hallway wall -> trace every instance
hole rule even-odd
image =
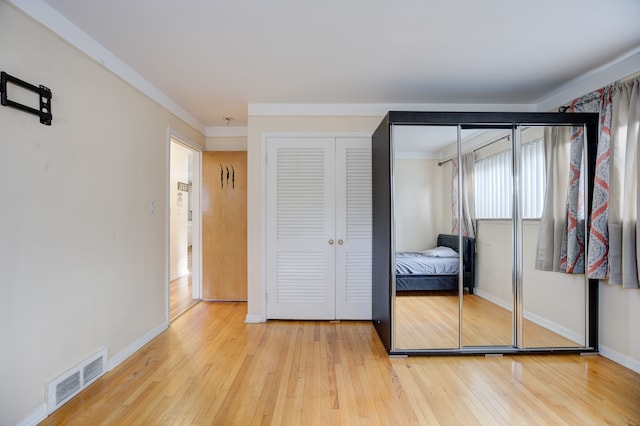
[[[204,136],[73,47],[5,2],[0,0],[0,48],[3,71],[36,85],[43,84],[52,90],[53,126],[41,125],[37,117],[12,108],[0,107],[0,126],[2,130],[0,164],[0,192],[4,200],[0,230],[1,312],[0,341],[0,425],[14,424],[27,418],[36,419],[46,412],[44,385],[103,347],[107,348],[111,367],[120,362],[143,342],[167,327],[166,250],[168,159],[167,127],[171,127],[202,146],[205,142]]]

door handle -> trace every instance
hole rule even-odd
[[[329,239],[329,241],[328,241],[330,245],[333,245],[334,244],[334,240],[333,239]]]
[[[343,243],[344,243],[342,239],[339,239],[338,242],[339,245],[343,245]]]

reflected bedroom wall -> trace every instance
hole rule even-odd
[[[402,208],[396,207],[396,251],[421,251],[435,246],[438,233],[450,233],[450,226],[445,221],[441,200],[445,199],[446,183],[442,181],[443,176],[436,160],[420,159],[396,159],[395,174],[396,205]]]
[[[525,220],[523,224],[523,284],[525,296],[524,317],[545,326],[559,334],[572,340],[584,341],[584,306],[585,288],[584,275],[576,275],[536,270],[534,264],[539,224],[539,220]],[[512,224],[507,220],[479,220],[477,240],[478,245],[476,294],[510,310],[512,304],[511,281],[511,252]]]

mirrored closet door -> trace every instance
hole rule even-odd
[[[436,113],[390,112],[373,136],[374,282],[373,322],[389,353],[494,353],[597,350],[596,282],[588,280],[584,272],[587,228],[597,125],[597,114],[509,113]]]
[[[515,345],[514,326],[516,318],[514,314],[515,293],[513,283],[513,273],[515,266],[513,246],[515,221],[512,212],[514,195],[513,186],[513,150],[514,130],[510,127],[478,127],[469,124],[461,126],[459,169],[461,199],[459,218],[468,224],[464,232],[476,241],[476,251],[468,257],[475,257],[474,284],[474,293],[463,294],[463,332],[462,347],[504,346],[509,347]]]
[[[585,196],[589,193],[587,148],[584,136],[585,126],[534,126],[522,127],[520,141],[520,208],[518,214],[522,219],[519,231],[519,248],[521,252],[521,276],[519,281],[522,303],[521,339],[520,344],[523,348],[581,348],[588,346],[587,290],[589,285],[585,272],[587,244],[586,239],[587,231],[585,219],[588,215]]]
[[[446,251],[443,241],[438,248],[438,238],[442,229],[451,230],[451,177],[443,173],[438,158],[439,150],[457,141],[457,126],[394,126],[392,130],[393,156],[393,188],[394,196],[393,247],[395,266],[395,329],[396,347],[404,349],[426,348],[445,349],[458,348],[460,339],[460,303],[458,287],[459,259],[455,250]],[[458,244],[458,237],[447,231],[450,245]]]

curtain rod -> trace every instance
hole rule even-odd
[[[505,139],[510,139],[512,135],[506,135],[487,143],[472,150],[472,152],[475,152],[488,146],[498,142]],[[441,162],[438,162],[438,166],[441,166],[446,163],[452,161],[456,157],[453,157]]]
[[[603,87],[609,86],[611,85],[622,84],[633,80],[637,78],[640,78],[640,71],[632,74],[628,76],[615,81],[604,86]],[[571,109],[571,105],[563,105],[558,107],[558,112],[563,113],[565,113]],[[580,99],[582,96],[575,99],[573,100]]]

